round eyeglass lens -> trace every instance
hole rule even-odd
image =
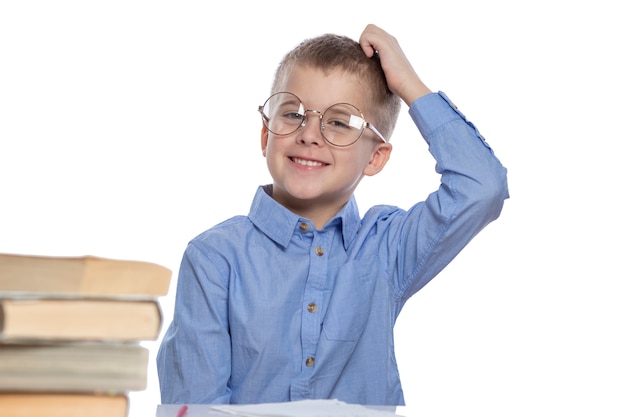
[[[347,103],[340,103],[329,107],[323,114],[321,127],[323,136],[331,143],[338,146],[347,146],[357,141],[360,137],[364,128],[364,120],[361,114],[357,108]]]
[[[287,135],[296,131],[300,127],[305,116],[304,107],[298,97],[290,93],[280,92],[269,97],[263,106],[262,110],[264,122],[267,128],[273,133],[279,135]]]

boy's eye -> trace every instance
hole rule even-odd
[[[292,112],[289,112],[283,115],[285,118],[293,120],[297,120],[301,121],[303,119],[304,115],[296,111]]]
[[[334,118],[336,119],[327,120],[325,121],[325,125],[336,129],[341,130],[345,129],[346,130],[350,129],[350,126],[346,120],[342,120],[338,119]]]
[[[361,129],[363,124],[363,119],[356,115],[356,109],[349,105],[341,104],[336,104],[338,105],[331,106],[325,113],[323,117],[323,122],[327,127],[337,131],[347,132],[352,129]]]

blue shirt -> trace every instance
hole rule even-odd
[[[237,404],[335,398],[350,403],[377,405],[403,405],[404,401],[394,350],[393,330],[396,319],[407,299],[435,277],[482,228],[498,217],[508,193],[505,169],[475,128],[442,93],[433,93],[416,100],[408,110],[437,162],[436,169],[441,175],[441,188],[408,210],[386,205],[374,206],[361,218],[353,197],[321,230],[316,230],[312,222],[289,211],[271,198],[271,186],[259,187],[248,215],[234,217],[202,233],[190,242],[183,256],[178,277],[174,317],[164,336],[157,358],[162,403],[230,403]]]

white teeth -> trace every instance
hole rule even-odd
[[[308,160],[306,160],[294,157],[294,158],[291,159],[296,163],[304,166],[315,167],[323,166],[324,164],[320,162]]]

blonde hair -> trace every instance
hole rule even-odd
[[[377,53],[371,59],[365,55],[358,42],[348,37],[332,34],[326,34],[314,38],[306,39],[285,55],[276,70],[272,87],[272,94],[281,91],[281,84],[295,67],[301,65],[323,70],[327,72],[333,70],[340,69],[357,76],[367,90],[368,112],[376,119],[371,121],[384,137],[389,139],[395,127],[401,104],[400,98],[389,90]]]

